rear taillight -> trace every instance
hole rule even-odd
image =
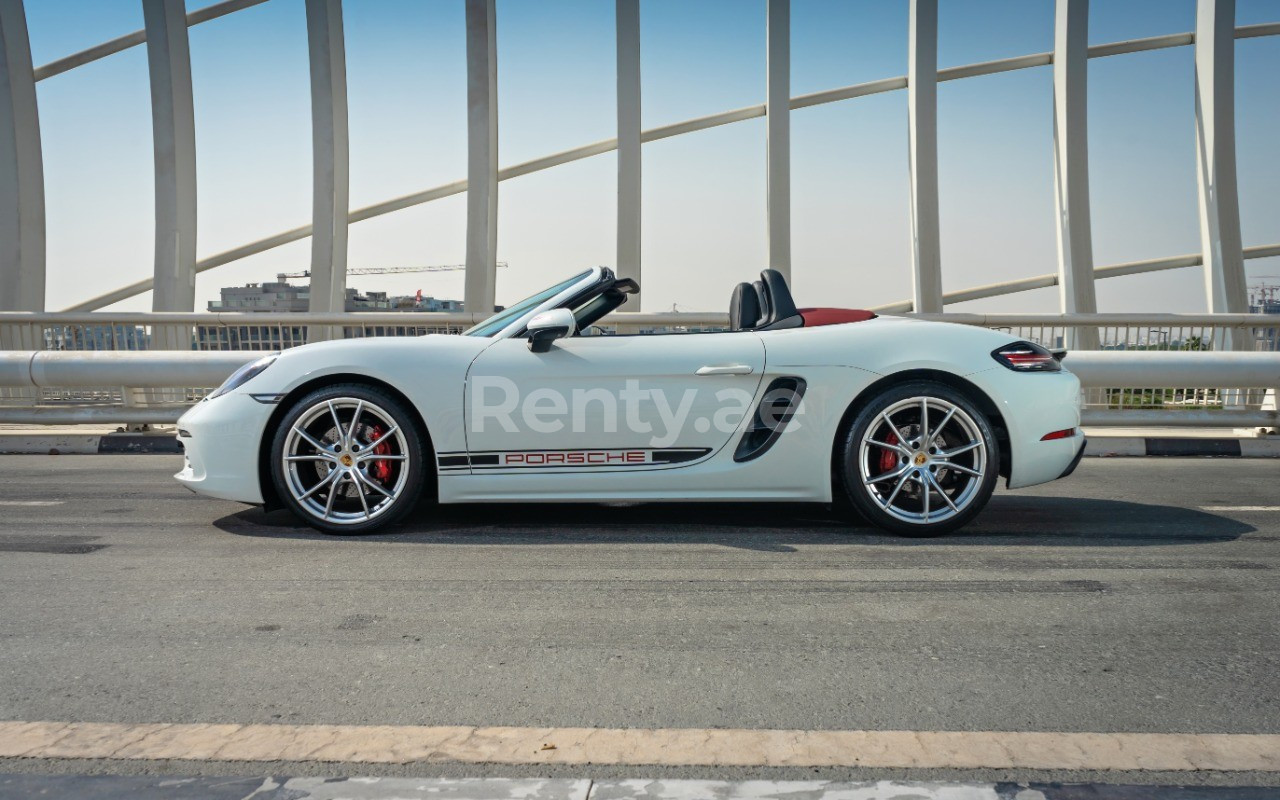
[[[1047,441],[1070,438],[1075,436],[1076,430],[1075,428],[1069,428],[1048,433],[1041,437],[1041,441]]]
[[[992,352],[992,357],[1005,366],[1013,370],[1023,372],[1055,372],[1061,370],[1060,360],[1051,352],[1042,346],[1025,341],[1011,344],[998,349]]]

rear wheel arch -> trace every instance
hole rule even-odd
[[[426,466],[431,467],[423,472],[428,481],[425,493],[433,500],[436,492],[435,452],[431,435],[419,409],[404,393],[393,385],[371,376],[353,373],[336,373],[315,378],[296,387],[278,402],[267,422],[259,444],[258,465],[258,478],[266,510],[272,510],[284,507],[276,493],[271,474],[271,446],[275,431],[288,412],[299,400],[315,390],[335,385],[354,384],[376,388],[388,393],[403,404],[413,417],[427,460]]]
[[[913,369],[887,375],[867,386],[852,400],[846,409],[831,441],[829,464],[829,477],[834,491],[837,487],[839,479],[839,466],[844,438],[858,413],[872,399],[891,387],[915,381],[926,380],[938,382],[960,392],[986,416],[1000,444],[1000,456],[999,475],[1007,478],[1011,473],[1011,459],[1008,430],[996,404],[986,392],[961,376],[941,370],[923,369]]]

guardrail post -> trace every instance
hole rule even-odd
[[[26,20],[22,0],[0,1],[0,310],[43,311],[45,299],[45,216],[42,154],[37,103]]]
[[[766,92],[767,152],[767,230],[769,267],[779,271],[791,282],[790,164],[790,127],[789,122],[790,100],[790,0],[768,0],[766,43],[767,77]]]
[[[1054,81],[1054,116],[1055,198],[1060,306],[1062,313],[1097,313],[1092,250],[1088,172],[1087,79],[1088,61],[1088,0],[1057,0],[1055,16]],[[1072,349],[1098,350],[1099,339],[1096,327],[1066,328],[1066,346]]]
[[[197,221],[194,116],[187,22],[183,0],[143,0],[152,103],[155,176],[155,242],[153,311],[193,311],[195,299],[195,261]]]
[[[345,48],[341,0],[307,0],[306,9],[309,49],[313,152],[313,215],[309,311],[336,313],[345,310],[349,200],[349,154]],[[315,340],[341,336],[341,329],[316,326],[309,329],[309,338]]]
[[[616,0],[617,97],[617,229],[616,238],[617,276],[641,281],[642,250],[641,241],[642,188],[641,107],[640,38],[640,17],[639,0]],[[633,296],[635,312],[641,310],[641,294]]]
[[[1234,118],[1234,40],[1235,0],[1199,0],[1197,5],[1195,43],[1195,106],[1200,225],[1208,310],[1212,313],[1242,313],[1248,310],[1237,188]],[[1246,331],[1226,331],[1224,349],[1252,349]]]
[[[940,313],[943,309],[943,297],[940,255],[937,138],[937,0],[910,0],[908,100],[910,195],[913,283],[913,310],[917,312]]]
[[[496,16],[494,0],[466,0],[466,42],[468,114],[468,154],[466,263],[464,305],[466,311],[487,314],[493,311],[496,294],[497,179],[498,167],[496,56]]]

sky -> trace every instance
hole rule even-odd
[[[190,28],[197,150],[198,259],[311,221],[311,152],[308,67],[304,0],[270,1]],[[46,181],[49,309],[59,309],[152,274],[154,209],[150,103],[145,48],[137,47],[38,83]],[[865,308],[910,297],[906,92],[895,91],[792,112],[792,285],[798,304]],[[1055,272],[1051,66],[943,83],[939,88],[940,219],[944,291]],[[352,209],[466,177],[464,0],[347,0],[344,5],[348,78]],[[1198,252],[1192,47],[1090,59],[1088,116],[1094,264],[1098,265]],[[755,119],[643,145],[643,310],[722,310],[734,285],[765,269],[765,122]],[[499,163],[504,166],[616,135],[614,1],[610,0],[497,0]],[[765,87],[765,0],[641,0],[642,123],[646,128],[763,102]],[[510,303],[583,267],[615,262],[616,159],[609,153],[500,183],[498,227],[498,303]],[[908,0],[792,0],[792,95],[906,74]],[[1280,36],[1236,41],[1239,188],[1244,245],[1280,243]],[[940,0],[939,63],[943,67],[1052,50],[1053,0]],[[465,252],[465,196],[458,195],[351,225],[348,263],[352,268],[462,263]],[[143,27],[140,0],[25,0],[34,64],[42,64]],[[1202,270],[1186,269],[1098,282],[1099,311],[1205,311]],[[1090,44],[1193,30],[1195,0],[1093,0],[1090,16]],[[197,309],[218,297],[219,287],[262,281],[310,266],[307,239],[204,273],[197,278]],[[462,272],[350,278],[358,289],[462,298]],[[1056,287],[947,307],[956,311],[1054,311]],[[1280,0],[1237,0],[1237,25],[1280,21]],[[1280,275],[1280,258],[1246,261],[1250,276]],[[113,306],[117,310],[148,310],[149,294]],[[191,11],[212,0],[187,0]]]

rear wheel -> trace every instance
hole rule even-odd
[[[305,396],[286,414],[274,436],[271,452],[272,476],[277,494],[288,507],[307,524],[329,534],[365,534],[393,523],[413,508],[421,496],[424,482],[424,450],[414,418],[399,400],[382,390],[356,383],[325,387]]]
[[[937,536],[956,529],[970,521],[988,502],[998,476],[999,444],[985,415],[966,396],[946,385],[930,381],[918,381],[887,388],[861,409],[844,437],[841,464],[841,483],[849,502],[870,522],[892,532],[909,536]]]

